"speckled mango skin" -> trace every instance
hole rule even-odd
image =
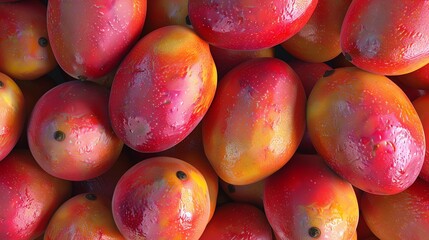
[[[325,76],[316,83],[308,99],[307,110],[307,125],[310,138],[316,150],[337,173],[361,190],[375,194],[393,194],[403,191],[415,181],[422,167],[425,153],[425,138],[422,123],[414,107],[404,92],[389,79],[381,75],[372,74],[354,67],[348,67],[326,72]]]
[[[217,84],[217,71],[207,43],[200,38],[189,28],[177,25],[172,25],[155,30],[140,40],[122,62],[116,74],[112,85],[109,103],[110,117],[114,131],[128,146],[139,152],[159,152],[172,147],[184,139],[198,124],[206,113],[214,97]]]
[[[426,239],[429,233],[429,207],[429,182],[419,178],[408,188],[402,192],[394,195],[376,195],[367,193],[363,193],[359,202],[362,214],[368,226],[375,235],[380,239],[400,240],[405,239]]]
[[[209,220],[210,214],[210,199],[207,184],[202,174],[195,168],[191,165],[179,159],[170,157],[153,157],[142,161],[135,165],[124,174],[119,181],[115,189],[112,202],[112,209],[115,222],[121,232],[126,239],[170,239],[174,240],[187,239],[198,239],[202,234]],[[179,171],[183,172],[187,176],[184,178],[179,178]]]
[[[142,31],[145,20],[147,8],[147,0],[139,0],[110,1],[92,0],[53,0],[48,2],[47,11],[47,29],[53,53],[60,67],[68,74],[77,79],[93,80],[96,81],[115,69],[126,54],[138,40]]]
[[[45,171],[59,178],[76,181],[91,179],[104,173],[116,162],[123,147],[123,143],[115,134],[110,124],[108,113],[108,104],[109,90],[93,82],[74,80],[60,84],[45,93],[37,102],[28,123],[27,134],[29,147],[36,160]],[[56,136],[59,132],[63,132],[62,136]]]
[[[395,0],[391,1],[377,0],[358,0],[352,2],[345,16],[342,26],[340,37],[341,48],[344,55],[356,66],[367,71],[383,75],[399,75],[408,73],[416,70],[429,63],[429,50],[427,46],[429,45],[429,3],[426,1],[409,1]]]
[[[310,18],[318,2],[317,0],[295,0],[273,1],[247,0],[189,0],[188,10],[191,23],[196,32],[204,39],[212,45],[222,48],[238,50],[253,50],[273,47],[283,42],[298,32]]]
[[[289,39],[280,45],[289,53],[297,58],[307,62],[325,62],[334,58],[341,53],[340,40],[340,35],[342,23],[347,10],[352,0],[319,0],[315,10],[311,17],[301,30]]]
[[[67,239],[105,239],[126,240],[119,231],[114,222],[111,208],[110,199],[104,197],[100,195],[92,193],[81,193],[70,198],[57,208],[47,226],[44,235],[44,240]]]
[[[0,10],[0,71],[15,79],[24,80],[34,80],[52,71],[58,65],[55,59],[49,42],[46,21],[46,6],[40,1],[34,1],[24,1],[9,3],[2,3]]]
[[[241,185],[253,183],[263,179],[282,167],[291,157],[296,150],[303,136],[305,127],[305,105],[306,99],[303,86],[296,74],[285,62],[274,58],[260,58],[244,62],[229,72],[220,82],[216,96],[210,108],[203,121],[203,139],[204,149],[208,159],[221,179],[230,184]]]
[[[147,1],[147,12],[144,26],[143,31],[143,35],[145,35],[156,29],[166,26],[171,25],[175,25],[190,26],[187,24],[188,6],[188,0],[159,0],[157,1]]]
[[[0,239],[14,239],[18,240],[35,239],[42,235],[56,209],[71,196],[72,190],[72,184],[68,181],[59,179],[50,175],[41,168],[27,149],[14,149],[0,164],[2,170],[0,173],[0,202],[3,207],[0,213]]]
[[[329,168],[321,157],[317,155],[306,155],[296,154],[284,167],[266,179],[264,191],[264,207],[267,218],[274,232],[278,239],[296,239],[309,240],[313,239],[328,240],[336,240],[351,239],[355,235],[358,222],[359,214],[358,200],[351,184],[339,176]],[[314,230],[312,235],[310,229],[318,229],[319,233],[316,237]]]

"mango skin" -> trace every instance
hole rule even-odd
[[[239,239],[254,240],[272,240],[272,231],[267,219],[263,211],[252,205],[246,203],[236,202],[222,204],[217,208],[216,212],[212,219],[207,226],[200,240],[210,240],[214,239],[223,240]]]
[[[359,203],[364,219],[373,233],[380,239],[398,240],[409,239],[427,239],[429,232],[429,182],[425,181],[421,179],[417,179],[411,186],[402,192],[397,194],[385,196],[363,193]]]
[[[17,84],[8,76],[0,72],[0,130],[0,161],[6,157],[12,150],[16,145],[24,128],[25,120],[26,116],[25,109],[25,102],[23,94],[21,90]]]
[[[319,0],[315,10],[311,17],[299,32],[281,44],[281,45],[288,53],[301,60],[308,62],[319,63],[331,60],[341,53],[340,38],[341,27],[347,10],[352,0]]]
[[[313,239],[336,240],[351,239],[356,233],[359,215],[359,209],[356,195],[351,184],[339,176],[328,167],[320,156],[316,155],[306,155],[296,154],[284,167],[266,179],[264,193],[264,209],[268,220],[278,240],[296,239],[309,240]],[[319,232],[318,236],[310,234],[311,230],[317,228]]]
[[[45,93],[37,102],[30,117],[27,130],[29,148],[36,160],[45,171],[59,178],[76,181],[85,180],[99,176],[108,170],[115,162],[120,154],[124,144],[115,134],[110,124],[108,110],[109,90],[93,82],[74,80],[60,84]]]
[[[190,164],[199,170],[204,177],[206,181],[208,187],[210,198],[210,217],[211,219],[216,209],[217,200],[218,196],[219,182],[219,178],[218,176],[212,167],[204,152],[203,144],[202,139],[202,128],[200,123],[187,137],[175,146],[164,151],[153,153],[141,153],[133,150],[131,154],[133,161],[138,162],[151,157],[156,157],[165,156],[177,158],[182,160]]]
[[[109,101],[109,113],[113,128],[116,134],[123,140],[126,145],[139,152],[158,152],[166,150],[176,145],[192,132],[206,113],[214,97],[217,85],[217,71],[207,43],[205,42],[189,28],[177,25],[173,25],[157,29],[144,37],[138,42],[121,63],[113,81]]]
[[[145,21],[147,0],[126,0],[122,1],[100,0],[49,0],[47,8],[47,29],[53,53],[60,67],[68,74],[76,79],[89,80],[95,80],[106,75],[117,67],[123,58],[139,38]]]
[[[424,129],[425,139],[429,139],[429,113],[428,109],[429,103],[429,95],[427,94],[417,98],[412,102],[417,112],[422,123]],[[425,153],[424,162],[421,170],[419,176],[423,179],[429,182],[429,141],[426,141],[426,149]]]
[[[306,100],[303,86],[296,74],[286,63],[281,60],[273,58],[258,58],[244,62],[233,69],[221,80],[214,100],[203,120],[203,142],[206,155],[214,169],[221,179],[228,183],[236,185],[243,185],[253,183],[263,179],[279,169],[290,159],[297,148],[303,136],[305,127],[305,106]]]
[[[14,149],[0,164],[0,204],[4,206],[0,212],[0,239],[8,239],[21,240],[34,239],[43,234],[51,217],[59,206],[71,196],[71,183],[65,180],[59,179],[50,175],[41,168],[27,149]]]
[[[245,185],[234,185],[227,183],[220,179],[219,184],[224,192],[229,198],[235,202],[249,203],[263,210],[263,195],[265,184],[265,178],[257,182]]]
[[[187,22],[188,8],[188,0],[159,0],[155,1],[147,1],[147,12],[144,26],[143,31],[143,35],[145,35],[156,29],[170,25],[176,25],[189,26]]]
[[[275,57],[275,51],[274,47],[270,48],[266,48],[257,50],[235,50],[220,48],[210,45],[210,50],[216,65],[217,70],[218,74],[218,78],[221,79],[232,69],[241,63],[254,58],[263,57]]]
[[[44,235],[44,240],[69,239],[105,239],[126,240],[121,234],[115,224],[112,214],[110,199],[98,195],[93,193],[83,193],[74,196],[66,201],[60,206],[56,210],[49,222],[46,228]]]
[[[401,192],[411,185],[417,178],[422,168],[425,152],[425,138],[422,123],[414,107],[404,92],[389,79],[383,76],[369,73],[354,67],[346,67],[327,72],[315,85],[308,99],[307,110],[307,125],[310,138],[316,150],[337,173],[361,190],[375,194],[393,194]]]
[[[422,67],[410,73],[396,76],[391,76],[392,80],[399,82],[405,86],[411,88],[428,90],[429,88],[429,64],[427,64]]]
[[[0,71],[14,79],[25,80],[34,80],[46,74],[54,69],[58,65],[52,51],[48,36],[46,21],[46,7],[41,1],[35,0],[27,0],[25,1],[5,1],[11,3],[2,3],[0,10],[0,46]]]
[[[253,50],[272,47],[283,42],[299,31],[309,19],[315,8],[318,2],[317,0],[294,0],[276,1],[244,0],[229,1],[219,0],[189,0],[188,10],[191,23],[196,32],[211,45],[222,48],[238,50]]]
[[[324,63],[312,63],[306,62],[299,60],[295,59],[287,62],[298,75],[302,83],[307,97],[309,96],[314,85],[324,74],[327,71],[332,69],[330,66]],[[299,153],[310,154],[315,154],[316,152],[309,136],[307,128],[306,129],[304,135],[300,144],[297,150]]]
[[[176,240],[185,239],[199,239],[208,223],[210,214],[210,199],[207,184],[202,174],[193,166],[177,158],[165,157],[155,157],[146,159],[135,165],[124,174],[119,181],[115,189],[112,202],[112,209],[114,220],[120,231],[126,239],[172,239]],[[183,175],[178,172],[183,172],[186,176],[182,179]]]
[[[358,0],[351,3],[343,22],[340,39],[342,52],[354,65],[364,70],[382,75],[399,75],[408,73],[416,70],[429,63],[429,16],[429,7],[427,1],[410,1],[394,0],[390,1],[380,0]]]

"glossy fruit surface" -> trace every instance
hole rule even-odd
[[[125,240],[117,228],[113,219],[110,200],[93,193],[84,193],[75,196],[69,199],[60,206],[55,212],[51,218],[44,234],[44,240],[67,239],[106,239]]]
[[[324,63],[311,63],[302,61],[300,60],[294,59],[287,62],[297,74],[302,83],[307,97],[309,96],[316,82],[321,78],[322,78],[326,71],[333,69],[330,66]],[[302,139],[297,150],[299,153],[310,154],[315,154],[316,152],[309,136],[307,128],[306,128]]]
[[[117,66],[132,46],[138,39],[141,33],[143,27],[146,14],[146,0],[124,0],[120,1],[102,0],[49,0],[47,10],[47,25],[48,33],[54,55],[62,69],[74,78],[91,80],[99,78],[107,74]]]
[[[190,24],[188,21],[188,0],[157,0],[155,1],[147,1],[147,12],[144,26],[143,30],[143,34],[145,35],[154,30],[163,27],[171,25],[176,25],[189,26]]]
[[[337,173],[346,179],[356,187],[368,192],[376,194],[393,194],[403,191],[413,183],[421,171],[425,153],[425,140],[422,123],[415,109],[408,98],[402,90],[388,78],[351,67],[352,68],[339,68],[328,72],[315,85],[308,99],[307,112],[307,125],[310,137],[316,150]]]
[[[343,54],[356,66],[367,71],[383,75],[396,75],[405,74],[416,70],[429,63],[429,5],[427,1],[377,0],[358,0],[352,2],[347,12],[343,22],[341,33],[341,46]]]
[[[429,113],[428,109],[429,105],[429,95],[426,94],[426,95],[419,97],[412,102],[416,110],[423,125],[426,142],[426,149],[424,161],[421,171],[419,175],[420,177],[429,182],[429,154],[428,150],[429,140]]]
[[[212,239],[225,240],[237,239],[260,240],[272,240],[272,231],[263,211],[250,204],[242,203],[227,203],[218,207],[214,216],[207,226],[200,240],[208,240]]]
[[[191,23],[196,32],[209,43],[217,47],[238,50],[252,50],[272,47],[279,44],[298,32],[305,24],[313,13],[318,1],[316,0],[291,0],[279,1],[257,0],[189,0],[188,10]]]
[[[274,231],[277,238],[282,240],[293,239],[321,239],[325,240],[344,239],[350,239],[355,235],[358,222],[359,211],[357,198],[353,189],[352,185],[340,177],[328,167],[320,156],[316,155],[294,155],[294,157],[281,169],[266,179],[264,194],[264,207],[267,218]]]
[[[318,3],[311,17],[299,32],[281,44],[282,47],[289,53],[301,60],[309,62],[325,62],[334,58],[341,53],[340,38],[341,27],[343,22],[343,19],[352,0],[318,0]]]
[[[114,133],[108,117],[108,104],[109,90],[92,82],[84,82],[75,80],[60,84],[43,95],[34,107],[27,131],[29,147],[36,160],[44,170],[53,175],[60,178],[77,181],[97,177],[109,169],[117,159],[123,146],[122,142]]]
[[[196,168],[203,175],[208,187],[210,198],[210,218],[212,217],[215,211],[216,207],[218,193],[219,183],[219,178],[218,176],[212,167],[204,152],[202,138],[202,129],[200,123],[187,137],[178,144],[173,147],[161,152],[153,153],[142,153],[134,151],[132,154],[133,160],[139,162],[145,159],[152,157],[157,157],[164,156],[177,158],[182,160],[190,164]]]
[[[25,113],[25,119],[24,128],[28,127],[28,122],[34,107],[39,99],[49,90],[57,85],[54,79],[47,75],[45,75],[37,79],[29,81],[27,80],[15,80],[15,82],[20,89],[23,95],[25,104],[24,103]],[[28,148],[27,131],[23,130],[19,139],[16,145],[18,147],[24,148]]]
[[[23,0],[7,3],[2,3],[0,10],[0,71],[15,79],[26,80],[34,80],[46,74],[55,68],[57,64],[53,54],[48,36],[46,21],[46,6],[38,0]]]
[[[115,189],[112,202],[112,209],[115,222],[123,236],[128,239],[198,239],[202,234],[209,220],[210,210],[210,199],[207,184],[201,173],[191,165],[183,161],[176,158],[166,157],[154,157],[142,161],[135,165],[124,174],[119,181]]]
[[[283,61],[273,58],[260,58],[244,62],[229,72],[221,81],[215,98],[203,121],[203,142],[206,155],[219,177],[226,182],[238,185],[249,184],[261,180],[281,168],[290,158],[296,150],[302,138],[305,127],[305,104],[306,100],[304,90],[300,81],[295,72]]]
[[[0,143],[0,161],[6,157],[10,153],[17,143],[22,131],[23,131],[25,120],[25,103],[23,94],[21,90],[17,84],[8,76],[2,73],[0,73]]]
[[[0,164],[0,203],[3,207],[0,211],[0,239],[8,239],[21,240],[34,239],[42,234],[55,210],[71,195],[71,183],[67,181],[56,178],[50,175],[43,170],[39,166],[28,150],[16,149],[9,154]]]
[[[391,76],[393,77],[392,79],[400,82],[405,86],[412,88],[419,89],[425,89],[425,90],[429,89],[429,64],[426,64],[426,65],[410,73],[396,76]]]
[[[360,202],[360,206],[365,220],[372,232],[380,239],[398,240],[409,239],[426,239],[429,233],[429,204],[429,183],[421,179],[417,179],[414,184],[399,194],[383,196],[364,193]]]
[[[210,53],[209,46],[189,28],[175,25],[161,28],[154,31],[147,35],[139,41],[122,62],[116,74],[112,85],[109,103],[110,117],[114,131],[129,147],[141,152],[159,152],[172,147],[184,139],[197,125],[205,114],[215,94],[217,82],[217,77],[215,65]]]

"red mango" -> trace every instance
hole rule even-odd
[[[306,99],[303,87],[297,75],[284,61],[274,58],[257,58],[246,61],[234,68],[221,80],[214,100],[203,120],[203,141],[205,153],[211,164],[221,179],[231,184],[238,185],[250,184],[263,179],[279,169],[286,164],[296,150],[303,136],[305,127],[305,109]]]
[[[0,164],[0,204],[3,206],[0,212],[0,239],[8,239],[21,240],[34,239],[43,234],[51,217],[55,211],[71,194],[71,182],[59,179],[50,175],[41,168],[28,150],[20,149],[14,149]]]
[[[312,239],[335,240],[351,239],[355,235],[358,222],[359,210],[357,198],[355,193],[351,184],[339,176],[328,167],[320,156],[316,155],[294,155],[294,157],[281,169],[266,179],[264,191],[264,209],[268,220],[273,229],[275,234],[279,240],[297,239],[308,240]]]
[[[214,97],[217,84],[217,75],[216,68],[207,43],[187,27],[175,25],[160,28],[143,37],[135,46],[121,63],[113,81],[109,101],[109,111],[113,129],[126,145],[140,152],[160,152],[176,145],[192,132],[206,113]]]
[[[56,86],[42,96],[36,104],[30,117],[27,132],[29,147],[36,160],[46,172],[60,178],[76,181],[85,180],[96,177],[107,171],[116,161],[123,147],[123,143],[115,134],[111,126],[108,111],[109,90],[92,82],[74,80]]]
[[[399,82],[405,86],[406,86],[410,88],[421,89],[425,89],[425,90],[429,89],[429,64],[426,64],[426,65],[414,71],[407,74],[392,76],[392,79]]]
[[[120,1],[102,0],[49,0],[47,8],[47,28],[52,50],[57,61],[62,69],[74,78],[92,80],[102,77],[117,67],[122,59],[136,42],[140,36],[144,24],[146,13],[146,0],[124,0]]]
[[[322,78],[326,71],[333,69],[325,63],[312,63],[306,62],[299,60],[294,59],[287,62],[292,68],[296,73],[300,79],[302,83],[307,97],[309,96],[316,82],[321,78]],[[298,152],[308,154],[315,154],[316,152],[309,136],[307,128],[306,129],[304,135],[297,150]]]
[[[250,204],[242,203],[227,203],[218,207],[212,219],[208,224],[204,231],[203,235],[201,236],[200,240],[210,240],[214,239],[223,240],[239,239],[254,240],[272,240],[272,231],[270,226],[263,211]]]
[[[210,209],[210,199],[207,184],[202,174],[193,166],[177,158],[165,157],[154,157],[140,162],[128,170],[121,178],[116,186],[113,197],[112,204],[113,217],[118,228],[126,239],[199,239],[203,232],[209,221]]]
[[[426,142],[426,147],[427,151],[425,152],[424,161],[422,168],[419,175],[420,177],[429,182],[429,151],[428,153],[429,147],[429,113],[428,109],[429,103],[429,95],[427,94],[417,98],[412,102],[414,107],[418,114],[423,126]]]
[[[157,0],[155,1],[147,1],[147,12],[144,26],[143,30],[143,34],[145,35],[154,30],[163,27],[170,25],[177,25],[188,26],[190,25],[188,17],[188,0]]]
[[[15,79],[26,80],[34,80],[46,74],[54,69],[58,65],[52,52],[51,45],[48,35],[46,14],[47,10],[45,5],[40,0],[22,0],[8,3],[2,3],[0,7],[0,71]]]
[[[408,239],[413,240],[426,239],[429,234],[429,183],[421,179],[417,179],[411,186],[402,192],[397,194],[384,196],[367,193],[363,194],[359,203],[364,218],[370,229],[379,239],[400,240]]]
[[[190,21],[196,32],[205,40],[216,47],[239,50],[253,50],[272,47],[283,42],[298,32],[310,18],[318,2],[317,0],[286,0],[282,1],[262,0],[230,0],[226,1],[222,0],[189,0],[188,8]]]
[[[367,71],[383,75],[399,75],[408,73],[416,70],[429,63],[429,4],[427,1],[415,0],[410,1],[396,0],[353,0],[348,9],[342,25],[340,40],[342,51],[346,58],[356,66]]]
[[[145,159],[157,156],[163,156],[174,157],[182,160],[190,164],[199,170],[204,177],[207,183],[210,197],[210,218],[212,217],[215,211],[216,207],[218,194],[219,184],[219,179],[216,173],[212,167],[204,152],[202,140],[202,129],[200,123],[186,138],[179,143],[173,147],[161,152],[153,153],[142,153],[135,151],[132,152],[133,160],[139,162]]]
[[[6,157],[10,153],[17,143],[20,137],[25,125],[25,114],[26,114],[24,97],[22,92],[18,85],[8,76],[2,73],[0,73],[0,143],[0,161]]]
[[[25,118],[24,129],[26,129],[28,125],[28,122],[34,107],[41,96],[51,89],[57,85],[53,78],[48,75],[45,75],[37,79],[29,81],[25,80],[15,80],[15,82],[21,90],[24,98],[25,104]],[[28,146],[27,135],[27,131],[22,131],[20,138],[17,143],[17,146],[25,148],[29,147]]]
[[[307,108],[307,125],[310,138],[316,150],[337,173],[361,190],[375,194],[393,194],[401,192],[411,185],[417,178],[422,168],[426,148],[425,139],[422,123],[416,111],[411,102],[403,91],[387,77],[367,72],[354,67],[347,67],[328,71],[315,85],[308,99]]]
[[[340,35],[342,23],[347,10],[352,0],[319,0],[315,10],[311,17],[301,30],[289,39],[281,44],[281,45],[288,53],[301,60],[309,62],[324,62],[332,59],[341,53],[340,40]]]
[[[110,199],[98,195],[93,193],[82,193],[71,198],[66,201],[60,206],[56,210],[48,224],[44,236],[44,240],[69,239],[106,239],[125,240],[115,224],[112,214]]]

